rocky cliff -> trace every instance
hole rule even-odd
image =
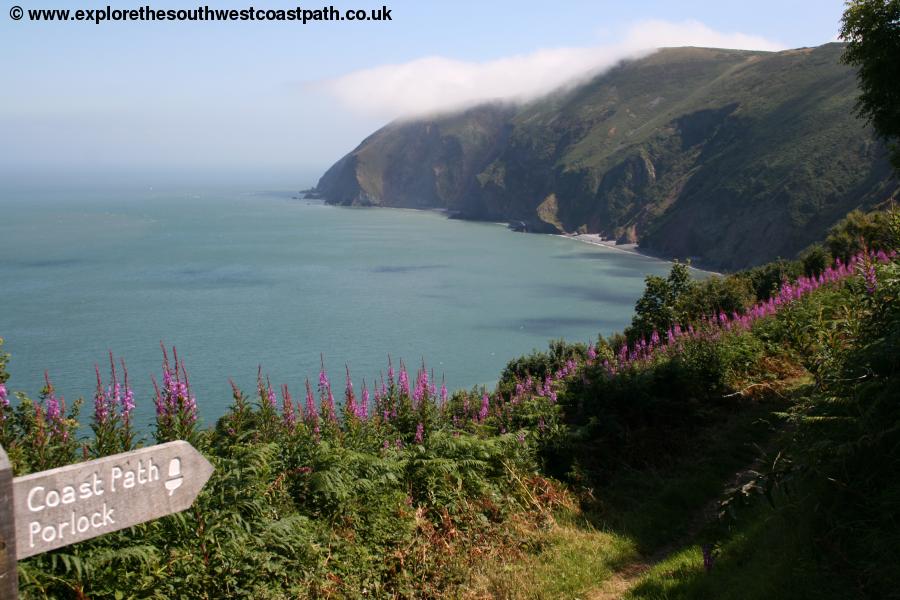
[[[696,48],[665,49],[641,60],[626,62],[582,85],[525,105],[484,105],[455,114],[390,124],[369,137],[322,176],[317,189],[333,204],[448,209],[465,218],[524,222],[532,232],[596,232],[666,257],[688,258],[726,270],[791,256],[818,239],[851,209],[875,207],[898,190],[883,147],[854,113],[857,90],[854,71],[840,64],[841,44],[774,53]]]

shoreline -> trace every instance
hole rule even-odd
[[[578,234],[572,233],[542,233],[541,235],[549,235],[574,241],[651,259],[674,264],[675,260],[659,256],[640,250],[638,244],[619,244],[613,240],[603,238],[597,233]],[[451,209],[436,207],[398,207],[378,205],[366,206],[360,206],[332,204],[323,198],[322,203],[326,205],[341,208],[371,208],[425,212],[440,214],[449,219],[473,222],[488,223],[509,227],[509,222],[498,222],[494,221],[454,217]],[[723,273],[700,267],[691,262],[688,266],[690,270],[717,276],[724,276]]]
[[[598,234],[579,234],[563,233],[561,234],[550,234],[552,235],[592,245],[599,246],[627,253],[645,257],[658,259],[658,257],[651,256],[638,250],[638,244],[619,244],[613,240],[604,239]]]
[[[613,240],[604,239],[598,234],[567,234],[549,234],[559,237],[595,246],[597,246],[642,257],[657,260],[661,260],[674,265],[675,260],[661,257],[639,250],[638,244],[619,244]],[[722,276],[722,273],[698,267],[693,264],[687,264],[690,270],[702,272],[717,276]]]

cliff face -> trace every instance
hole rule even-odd
[[[523,106],[483,105],[455,115],[391,124],[372,135],[323,175],[317,189],[334,204],[448,208],[467,218],[526,222],[531,231],[588,231],[631,242],[659,255],[696,259],[719,268],[740,268],[792,255],[825,235],[826,230],[853,208],[872,208],[898,189],[882,146],[854,115],[857,90],[854,71],[839,64],[842,45],[830,44],[817,48],[773,53],[691,48],[667,49],[641,60],[625,63],[581,86]]]

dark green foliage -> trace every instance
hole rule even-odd
[[[572,358],[584,360],[588,349],[582,344],[570,344],[562,340],[556,340],[548,343],[548,350],[544,352],[535,351],[528,355],[511,360],[504,369],[500,377],[499,388],[501,393],[510,393],[518,381],[522,381],[529,376],[542,382],[548,375],[556,371]]]
[[[363,421],[348,414],[342,422],[318,420],[319,430],[314,432],[312,417],[291,422],[271,405],[268,382],[261,377],[257,397],[251,400],[235,388],[233,405],[212,430],[197,430],[192,441],[216,468],[191,510],[28,559],[20,563],[21,589],[25,597],[72,598],[273,598],[324,597],[431,598],[466,581],[470,550],[502,538],[512,517],[530,519],[529,511],[540,510],[521,481],[535,478],[537,446],[559,429],[555,410],[544,401],[530,400],[517,406],[494,406],[487,417],[473,420],[471,411],[458,425],[427,396],[418,408],[392,384],[390,401],[398,404],[398,416],[389,422],[377,417]],[[21,396],[17,407],[0,407],[1,442],[10,452],[17,474],[67,464],[89,456],[93,440],[78,440],[76,415],[71,413],[49,421],[45,414],[53,389],[46,389],[38,403]],[[478,408],[481,392],[457,395],[456,400]],[[6,355],[0,355],[0,381],[6,381]],[[65,424],[70,435],[57,441],[59,423]],[[445,554],[433,552],[432,543],[453,550]],[[537,421],[546,424],[546,433],[537,433]],[[416,436],[419,422],[423,425],[421,440]]]
[[[692,280],[687,265],[675,262],[667,278],[652,276],[646,278],[645,292],[636,304],[631,326],[626,331],[626,337],[630,343],[642,338],[649,339],[654,331],[662,335],[674,325],[697,321],[705,316],[716,315],[723,312],[729,315],[735,312],[740,313],[757,300],[752,275],[742,274],[711,277],[701,281]]]
[[[815,244],[800,254],[799,259],[803,266],[803,274],[808,277],[817,276],[833,263],[833,256],[821,244]],[[854,255],[863,250],[860,248],[854,252],[847,255],[848,256]]]
[[[750,279],[742,274],[736,275],[716,276],[700,281],[694,282],[680,300],[680,312],[686,315],[688,321],[695,321],[706,315],[713,315],[723,312],[729,315],[735,312],[741,313],[758,299]]]
[[[861,285],[847,289],[844,297],[818,307],[825,319],[817,319],[807,361],[818,371],[816,389],[796,410],[797,431],[789,447],[791,463],[771,474],[789,495],[786,500],[791,506],[810,507],[828,560],[853,570],[869,597],[891,597],[900,578],[900,567],[888,558],[900,542],[900,528],[894,516],[900,497],[900,487],[894,475],[900,470],[900,404],[896,401],[900,396],[900,268],[894,262],[878,270],[878,290],[872,295]]]
[[[875,130],[891,144],[892,160],[896,169],[900,170],[900,83],[900,63],[897,59],[900,54],[900,0],[851,0],[847,4],[842,23],[841,36],[848,43],[842,59],[845,63],[858,68],[858,78],[861,91],[858,108],[860,115],[873,125]]]
[[[628,598],[732,598],[746,600],[788,597],[801,599],[896,598],[900,576],[896,555],[900,529],[895,516],[900,494],[896,474],[900,468],[900,404],[900,265],[894,262],[877,267],[877,284],[874,292],[859,278],[842,287],[816,293],[760,325],[753,332],[767,347],[766,354],[780,353],[784,362],[800,361],[813,376],[813,383],[796,387],[790,410],[781,415],[788,422],[777,429],[758,477],[732,490],[733,496],[722,506],[730,517],[707,529],[700,538],[715,544],[716,564],[708,574],[703,570],[697,545],[672,555],[631,591]]]
[[[784,281],[793,281],[804,273],[804,265],[797,261],[780,260],[745,271],[744,274],[749,280],[755,295],[760,300],[765,300],[772,296],[773,292],[777,290]]]
[[[573,380],[560,399],[571,434],[568,442],[569,466],[583,483],[603,482],[620,469],[646,468],[652,465],[660,468],[682,452],[699,429],[721,420],[738,408],[740,401],[725,398],[735,385],[757,369],[763,353],[763,345],[751,336],[739,334],[729,335],[721,338],[693,340],[685,343],[680,351],[640,369],[629,370],[610,378],[600,365],[586,369],[584,378]]]
[[[649,275],[645,280],[645,291],[641,298],[637,301],[631,327],[626,333],[630,341],[642,338],[648,338],[654,330],[658,332],[666,331],[676,323],[685,322],[687,315],[682,312],[682,298],[692,286],[688,266],[675,262],[667,278]]]
[[[851,212],[845,218],[829,231],[826,244],[829,253],[834,257],[846,261],[849,257],[858,253],[864,249],[891,250],[895,234],[893,228],[897,219],[895,208],[885,211],[878,211],[867,213],[857,210]]]

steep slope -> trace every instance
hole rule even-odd
[[[643,249],[666,256],[695,259],[718,268],[739,268],[793,255],[817,239],[850,210],[876,206],[897,191],[883,147],[853,114],[857,91],[854,71],[840,64],[841,44],[775,53],[695,48],[666,49],[640,60],[625,63],[583,85],[523,106],[483,105],[458,114],[392,124],[375,133],[323,175],[318,188],[329,202],[337,204],[448,208],[467,218],[525,222],[532,231],[596,232],[622,241],[639,242]]]

